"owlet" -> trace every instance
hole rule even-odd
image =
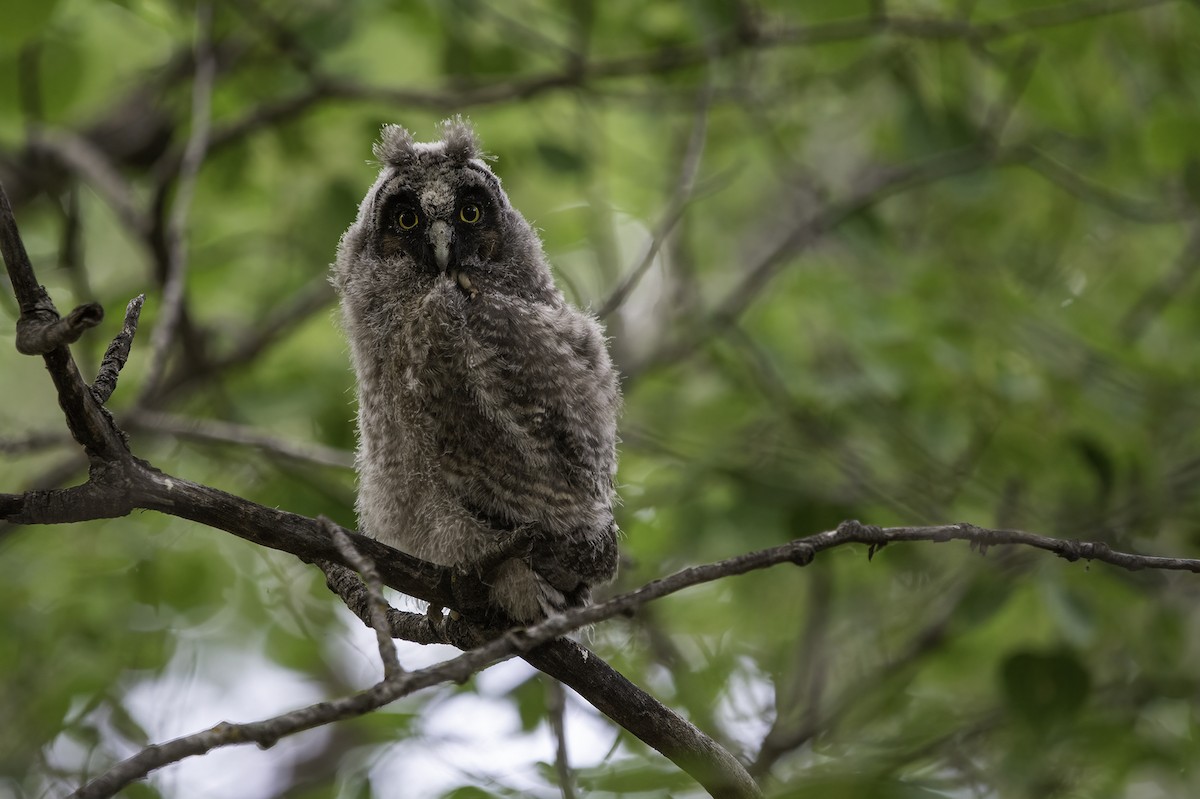
[[[477,570],[490,585],[491,599],[515,619],[527,622],[588,601],[591,586],[611,579],[617,569],[617,532],[613,517],[616,423],[620,402],[618,382],[598,320],[568,304],[554,284],[539,238],[510,200],[485,162],[470,126],[458,119],[441,123],[441,141],[418,143],[400,126],[386,125],[373,152],[383,167],[340,242],[333,274],[357,379],[359,445],[357,454],[359,523],[364,533],[420,558],[462,570]],[[497,562],[487,554],[515,535],[528,541],[516,555]]]

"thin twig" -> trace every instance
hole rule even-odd
[[[646,603],[696,585],[785,563],[807,566],[819,552],[853,543],[868,545],[870,555],[891,543],[923,541],[933,542],[966,541],[983,554],[992,546],[1019,545],[1051,552],[1068,561],[1095,560],[1132,571],[1150,568],[1171,571],[1185,571],[1200,574],[1200,559],[1152,556],[1112,550],[1105,542],[1066,540],[1018,530],[982,528],[968,523],[913,527],[877,528],[849,521],[832,530],[798,539],[783,545],[737,556],[710,564],[685,569],[598,604],[567,613],[573,629],[576,618],[584,620],[579,626],[596,623],[620,614],[627,613]]]
[[[1183,249],[1171,267],[1160,279],[1146,289],[1121,318],[1118,328],[1126,342],[1133,343],[1139,340],[1151,323],[1172,301],[1180,298],[1186,286],[1200,271],[1200,222],[1193,224],[1191,233]]]
[[[195,73],[192,92],[191,132],[179,166],[176,194],[167,228],[167,266],[163,292],[163,308],[152,335],[148,372],[136,405],[142,405],[156,390],[182,317],[188,264],[186,227],[198,175],[208,149],[211,130],[211,99],[217,66],[212,44],[212,3],[202,2],[196,6],[197,33]]]
[[[60,431],[39,431],[12,438],[0,438],[0,453],[11,455],[19,455],[62,446],[72,443],[70,436]]]
[[[403,612],[389,606],[386,610],[387,626],[393,637],[423,645],[440,644],[452,645],[464,650],[474,648],[485,640],[471,628],[465,619],[445,616],[436,622],[426,613]],[[371,604],[369,595],[363,582],[353,570],[334,562],[317,559],[313,562],[326,575],[326,584],[366,626],[371,627]]]
[[[547,677],[545,681],[545,689],[547,713],[555,745],[555,767],[558,778],[562,799],[575,799],[574,778],[569,764],[565,720],[566,694],[563,685],[557,680]]]
[[[143,293],[134,298],[128,303],[121,332],[113,339],[104,356],[96,378],[92,386],[92,391],[98,402],[103,405],[109,400],[116,388],[119,375],[127,361],[137,329],[139,317],[145,297]]]
[[[362,577],[368,593],[368,616],[370,625],[376,634],[378,650],[384,666],[384,681],[390,683],[395,681],[405,673],[399,662],[396,648],[388,624],[387,611],[389,607],[382,593],[383,586],[379,573],[371,559],[358,551],[349,537],[341,528],[326,517],[322,516],[317,519],[332,537],[343,556],[352,564]]]
[[[670,199],[654,231],[638,264],[626,275],[595,313],[602,320],[620,307],[652,265],[667,237],[680,220],[695,187],[695,181],[703,155],[708,118],[708,108],[711,101],[712,85],[710,80],[699,99],[692,127]]]
[[[1019,161],[1022,165],[1032,170],[1068,193],[1086,202],[1103,208],[1119,216],[1135,221],[1150,224],[1176,223],[1187,218],[1191,212],[1188,208],[1177,204],[1164,204],[1126,196],[1113,191],[1081,175],[1043,151],[1033,147],[1026,147],[1027,156]]]
[[[97,303],[88,303],[75,308],[64,317],[58,317],[50,305],[40,304],[32,308],[25,308],[16,326],[16,347],[19,352],[28,355],[46,355],[77,341],[87,330],[98,325],[103,319],[103,308]]]
[[[122,423],[130,429],[166,434],[177,438],[250,447],[274,455],[294,460],[343,469],[353,468],[354,456],[351,452],[310,442],[292,441],[265,433],[255,427],[211,419],[203,419],[137,408],[122,419]]]
[[[235,343],[229,351],[214,356],[201,364],[201,368],[176,369],[161,384],[153,399],[159,402],[187,387],[208,379],[215,375],[249,363],[294,330],[314,314],[328,307],[335,296],[328,280],[323,276],[311,281],[278,307],[267,312],[259,327],[247,333]]]
[[[107,154],[87,139],[69,131],[38,128],[30,133],[29,146],[39,152],[47,155],[80,177],[99,194],[129,233],[136,237],[144,237],[149,229],[149,221],[136,203],[134,189],[109,159]]]
[[[859,18],[791,27],[747,25],[688,47],[668,47],[632,55],[586,61],[571,60],[565,68],[467,86],[453,85],[430,88],[416,88],[369,85],[346,78],[319,78],[290,96],[257,105],[244,116],[214,130],[211,143],[213,150],[234,143],[261,129],[295,119],[327,100],[350,100],[385,104],[397,107],[447,111],[528,99],[550,92],[569,90],[603,81],[647,75],[669,74],[698,67],[713,60],[733,57],[748,51],[788,47],[811,47],[882,36],[938,41],[958,39],[975,42],[999,40],[1036,31],[1069,25],[1101,17],[1119,15],[1180,2],[1176,0],[1083,0],[1020,13],[983,23],[972,23],[958,18],[867,15]]]

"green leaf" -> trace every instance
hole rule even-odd
[[[522,731],[529,732],[536,728],[546,716],[545,685],[539,677],[535,676],[518,685],[512,692],[520,716]]]
[[[12,49],[37,35],[47,28],[60,4],[60,0],[3,0],[0,4],[0,49]]]
[[[1002,663],[1000,673],[1002,689],[1008,706],[1016,716],[1031,726],[1037,728],[1068,720],[1080,711],[1090,692],[1090,673],[1074,652],[1066,650],[1043,651],[1027,650],[1013,653]]]

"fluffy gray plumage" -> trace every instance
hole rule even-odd
[[[512,617],[526,622],[588,600],[590,586],[611,579],[617,567],[616,529],[613,518],[616,419],[620,404],[618,383],[597,319],[569,305],[555,286],[538,238],[483,160],[472,129],[460,120],[443,122],[441,141],[418,144],[402,127],[386,126],[374,151],[383,169],[360,205],[358,217],[341,239],[333,272],[358,383],[358,514],[363,532],[421,558],[465,570],[480,570],[491,585],[492,599]],[[514,536],[528,537],[530,547],[520,555],[495,563],[489,553]]]

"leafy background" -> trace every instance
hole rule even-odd
[[[769,2],[434,2],[228,0],[212,7],[221,66],[212,99],[213,135],[188,218],[186,321],[163,386],[143,397],[150,333],[161,310],[162,262],[95,189],[33,145],[40,135],[75,131],[109,154],[141,208],[167,187],[191,126],[191,67],[171,68],[196,38],[196,5],[168,0],[5,0],[0,10],[0,171],[37,269],[60,308],[96,298],[110,316],[74,353],[90,374],[131,296],[148,293],[141,335],[111,406],[131,433],[135,452],[165,470],[285,509],[353,524],[353,473],[335,463],[353,448],[352,376],[324,273],[375,169],[367,161],[380,124],[400,121],[423,139],[451,112],[470,116],[515,204],[539,229],[566,294],[599,310],[656,239],[661,246],[634,290],[606,320],[627,393],[620,472],[624,562],[615,592],[689,565],[780,543],[856,517],[879,525],[971,521],[1185,557],[1200,551],[1197,269],[1200,257],[1200,8],[1189,2]],[[688,590],[590,632],[595,651],[747,760],[773,795],[839,797],[1173,797],[1200,794],[1200,620],[1196,577],[1074,565],[1029,552],[915,545],[828,553],[806,570],[779,568]],[[375,678],[370,642],[311,568],[209,529],[142,512],[109,522],[0,530],[0,797],[55,796],[151,741],[347,693]],[[513,662],[359,719],[259,750],[221,752],[158,773],[128,796],[557,796],[543,682]],[[6,492],[82,480],[85,464],[68,439],[40,362],[0,348],[0,484]],[[696,795],[698,787],[572,696],[566,730],[580,787],[590,795]],[[159,125],[143,152],[123,156],[115,142]],[[401,650],[406,666],[432,662],[448,652],[414,645]],[[0,295],[0,333],[11,341],[17,308]],[[250,431],[271,437],[265,447],[227,442]],[[194,420],[230,422],[219,436]]]

